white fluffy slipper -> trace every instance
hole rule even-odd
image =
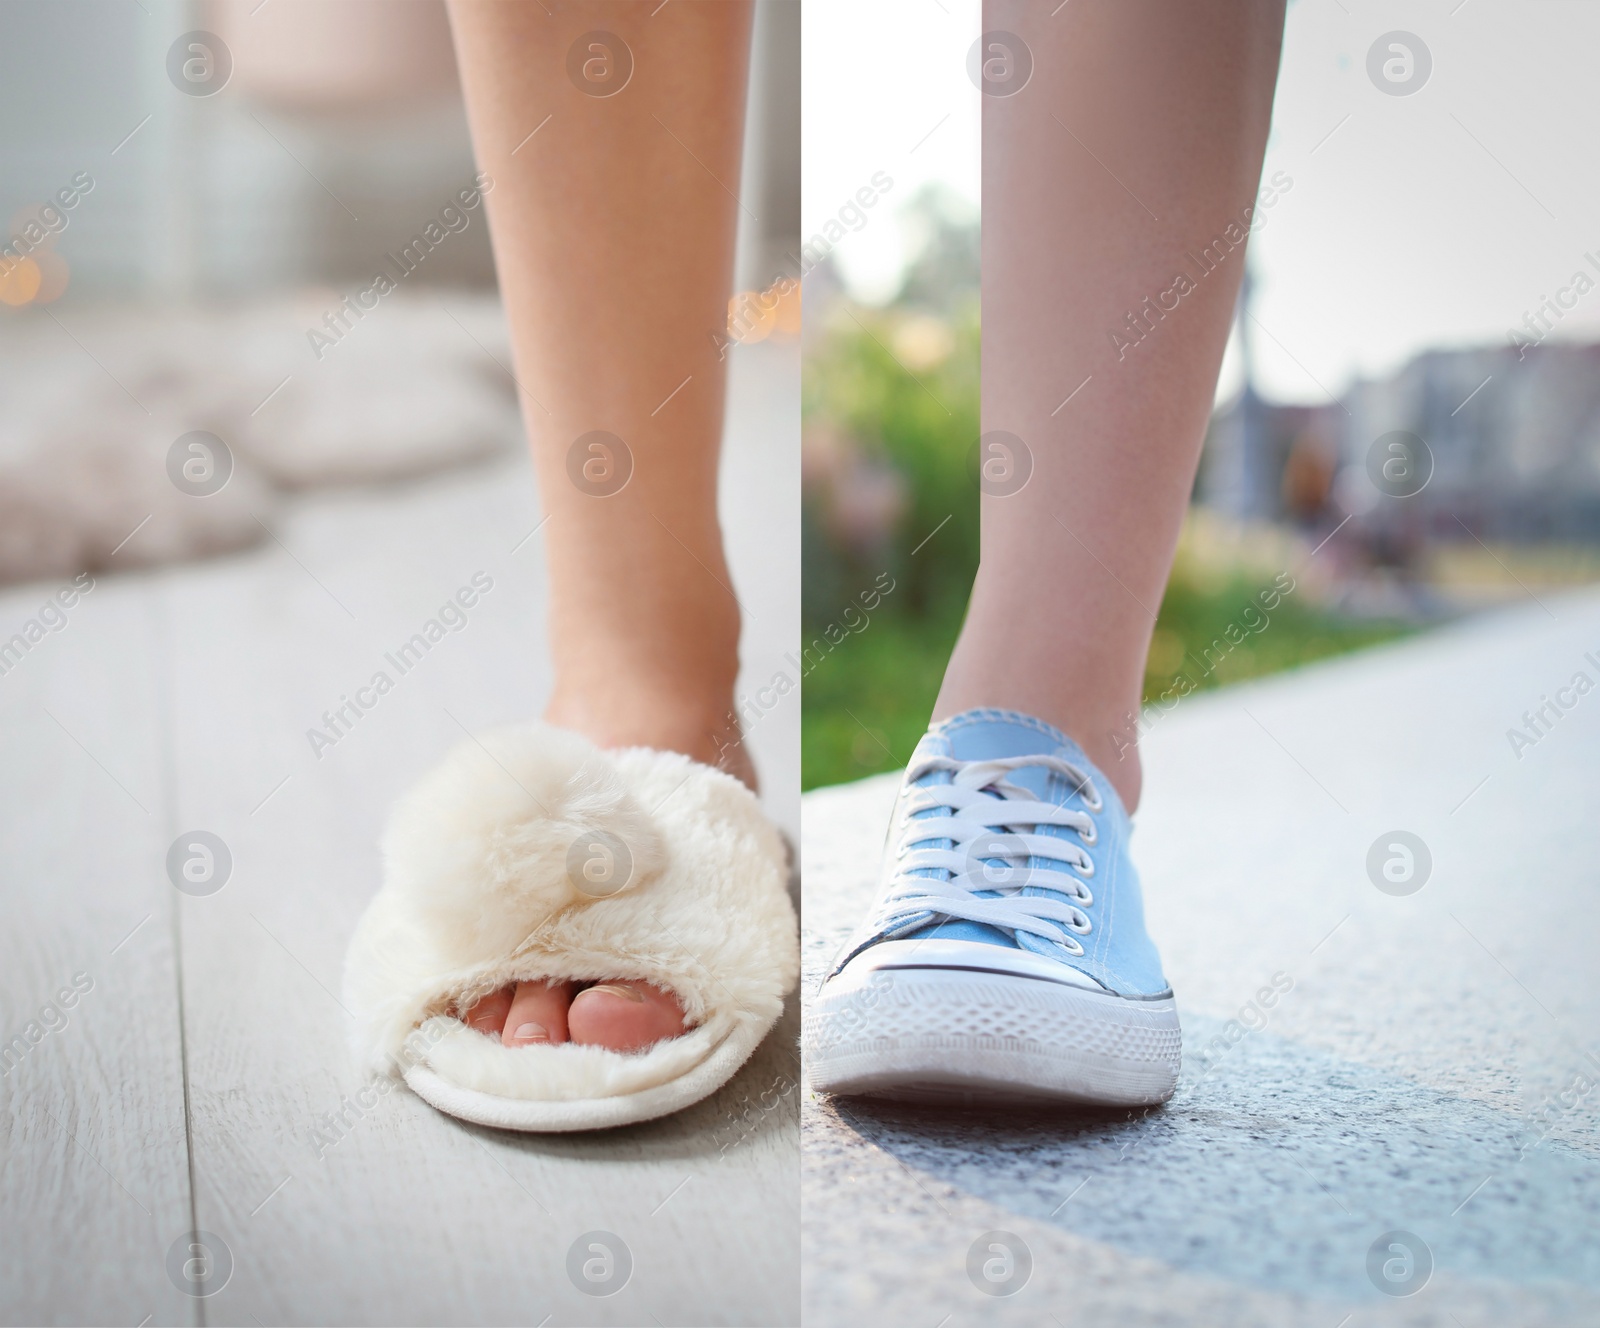
[[[346,962],[344,1000],[356,1018],[358,1051],[371,1069],[404,1076],[414,1091],[444,1112],[486,1125],[533,1131],[570,1131],[620,1125],[672,1113],[712,1093],[735,1073],[770,1030],[798,976],[797,919],[787,891],[784,843],[750,790],[733,777],[677,754],[639,748],[607,752],[569,731],[529,722],[463,742],[395,806],[384,839],[385,882],[357,927]],[[506,1046],[453,1017],[480,998],[521,979],[642,979],[676,995],[690,1030],[636,1054],[577,1044]]]

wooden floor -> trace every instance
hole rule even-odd
[[[541,633],[544,561],[527,463],[519,458],[397,489],[315,495],[287,505],[270,544],[245,556],[131,576],[108,576],[0,680],[0,899],[0,1039],[23,1049],[0,1083],[0,1315],[4,1323],[455,1323],[778,1324],[798,1322],[797,1017],[793,1009],[746,1069],[717,1096],[674,1118],[592,1136],[517,1136],[464,1125],[434,1112],[405,1090],[369,1094],[346,1049],[347,1017],[338,1000],[342,957],[357,916],[379,883],[374,845],[388,804],[464,732],[537,713],[550,678]],[[766,344],[736,351],[724,501],[736,590],[747,611],[743,687],[769,684],[799,636],[798,354]],[[446,638],[335,746],[314,756],[306,733],[478,572],[494,578],[463,630]],[[751,737],[774,818],[798,835],[799,689],[757,721]],[[633,1258],[628,1284],[605,1299],[581,1295],[565,1270],[575,1240],[595,1230],[619,1236]],[[226,885],[207,896],[179,893],[164,864],[174,838],[200,829],[220,837],[233,860]],[[0,594],[0,636],[10,636],[57,587],[40,584]],[[191,1228],[211,1247],[205,1298],[182,1289]]]

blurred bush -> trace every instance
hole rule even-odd
[[[808,628],[824,627],[859,590],[887,571],[897,586],[890,596],[895,611],[925,616],[965,600],[978,559],[978,493],[967,468],[978,434],[978,324],[975,304],[953,318],[901,310],[875,311],[836,303],[816,353],[807,355],[804,374],[803,515],[805,524],[804,615]]]

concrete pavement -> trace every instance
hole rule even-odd
[[[1559,1324],[1600,1321],[1600,977],[1593,959],[1600,875],[1600,699],[1600,647],[1600,593],[1584,592],[1482,617],[1405,643],[1181,702],[1145,739],[1146,789],[1134,843],[1152,925],[1185,1021],[1185,1073],[1175,1101],[1147,1114],[949,1112],[804,1095],[803,1254],[806,1322],[819,1325],[1104,1324]],[[868,900],[896,780],[882,777],[808,794],[803,803],[807,995]],[[1009,1296],[986,1295],[966,1270],[974,1245],[981,1264],[998,1241],[1027,1280]],[[1544,698],[1557,702],[1536,729],[1523,720]]]

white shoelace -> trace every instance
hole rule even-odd
[[[1086,812],[1037,800],[1032,793],[1005,781],[1005,774],[1023,767],[1047,769],[1067,779],[1094,812],[1104,805],[1086,772],[1055,756],[1036,755],[965,761],[934,754],[913,763],[906,776],[912,782],[935,770],[950,770],[953,782],[914,788],[906,801],[892,880],[874,923],[880,937],[917,929],[935,915],[1031,934],[1081,956],[1084,948],[1067,932],[1085,936],[1093,925],[1083,909],[1094,902],[1085,879],[1094,876],[1093,862],[1078,844],[1059,836],[1037,833],[1041,826],[1061,827],[1076,831],[1081,843],[1091,845],[1099,838],[1093,819]],[[1067,896],[1073,903],[1023,891],[1031,887]],[[931,847],[929,840],[949,841],[952,847]],[[1052,865],[1028,865],[1038,858],[1049,859]],[[982,898],[976,891],[995,892]]]

